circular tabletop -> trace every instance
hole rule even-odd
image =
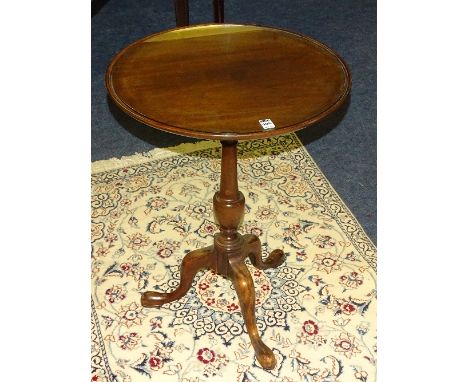
[[[325,118],[344,102],[350,90],[351,78],[345,63],[335,52],[321,43],[308,37],[287,31],[269,27],[223,24],[210,24],[175,29],[154,34],[131,44],[116,55],[108,67],[106,75],[106,86],[111,97],[127,114],[149,126],[177,134],[206,139],[235,140],[260,138],[294,131]]]

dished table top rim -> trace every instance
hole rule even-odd
[[[110,95],[113,100],[122,110],[133,118],[151,127],[172,133],[197,138],[219,140],[243,140],[263,138],[271,136],[289,133],[311,125],[322,120],[339,108],[346,100],[350,92],[352,80],[349,69],[345,61],[332,49],[323,43],[303,34],[285,29],[270,26],[255,24],[221,24],[209,23],[169,29],[150,34],[135,41],[118,52],[111,61],[107,69],[105,79],[106,86]],[[200,28],[206,28],[208,27],[219,28],[240,27],[252,27],[262,29],[268,29],[299,37],[314,45],[318,46],[324,49],[337,59],[342,66],[345,77],[345,89],[335,103],[331,104],[326,110],[312,117],[296,123],[276,129],[244,133],[234,133],[230,132],[222,133],[217,133],[199,130],[193,130],[153,119],[146,116],[128,104],[118,95],[113,86],[112,79],[112,69],[114,65],[119,59],[123,55],[130,49],[151,39],[158,36],[188,29],[194,30]]]

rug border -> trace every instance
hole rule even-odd
[[[119,169],[130,166],[147,163],[158,159],[162,159],[176,155],[187,154],[197,151],[221,146],[220,141],[205,140],[201,140],[193,143],[183,143],[173,146],[161,148],[157,147],[142,153],[136,153],[118,158],[115,157],[108,159],[91,162],[91,174],[94,175],[100,173]]]
[[[317,168],[323,176],[326,181],[328,186],[331,190],[334,195],[341,203],[346,209],[346,212],[352,217],[358,228],[364,233],[365,237],[372,245],[374,251],[377,251],[377,247],[373,241],[368,235],[362,226],[359,221],[349,208],[340,195],[333,186],[322,170],[316,162],[312,156],[306,148],[296,133],[292,133],[296,139],[300,144],[303,150],[309,158],[316,166]]]

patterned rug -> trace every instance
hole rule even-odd
[[[144,309],[140,304],[140,293],[146,290],[169,291],[178,285],[180,263],[185,253],[211,244],[217,228],[213,220],[212,197],[220,184],[220,142],[204,141],[122,158],[92,163],[92,381],[169,381],[195,382],[208,381],[325,382],[376,381],[376,249],[294,134],[262,140],[239,143],[239,187],[245,195],[246,213],[240,232],[256,234],[262,239],[264,255],[276,248],[282,248],[287,254],[286,262],[278,268],[262,271],[255,269],[247,262],[255,283],[257,303],[257,325],[264,341],[277,355],[277,367],[269,372],[259,367],[243,322],[237,297],[230,281],[209,271],[199,272],[187,296],[160,308]]]

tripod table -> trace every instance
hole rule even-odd
[[[236,230],[243,219],[245,200],[237,185],[237,142],[241,140],[263,138],[294,131],[309,126],[331,114],[344,103],[350,90],[351,80],[346,64],[335,52],[319,42],[303,35],[280,29],[249,25],[210,24],[175,29],[154,34],[137,41],[119,52],[111,62],[106,73],[106,85],[111,98],[122,110],[135,119],[154,128],[181,135],[221,141],[222,147],[220,189],[213,196],[214,213],[220,228],[211,246],[189,252],[181,263],[181,278],[179,286],[169,294],[149,291],[142,294],[141,302],[144,307],[157,307],[175,300],[187,293],[197,272],[203,268],[208,268],[231,279],[237,293],[245,323],[258,361],[266,369],[275,368],[276,360],[272,351],[262,340],[258,332],[255,317],[255,292],[253,280],[244,261],[247,256],[256,268],[265,269],[279,266],[285,259],[285,254],[279,249],[272,251],[266,259],[262,259],[260,239],[252,234],[242,235]]]

